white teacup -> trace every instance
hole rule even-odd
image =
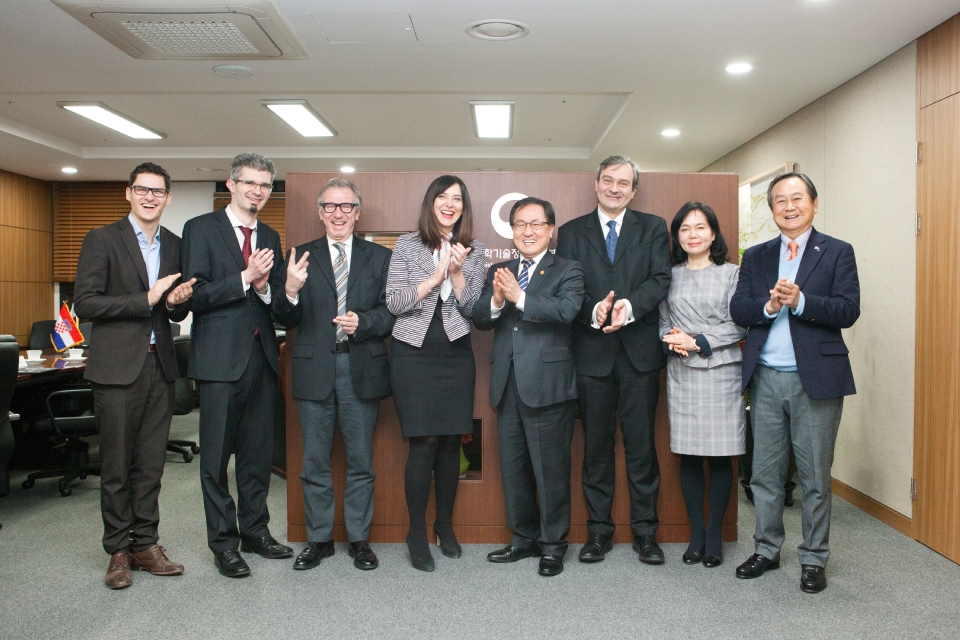
[[[69,359],[78,359],[82,357],[83,352],[83,348],[73,348],[68,349]]]
[[[26,366],[26,360],[23,355],[19,356],[19,367],[23,367]]]
[[[27,350],[27,356],[29,360],[37,360],[41,359],[42,355],[42,350]]]

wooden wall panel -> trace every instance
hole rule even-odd
[[[459,540],[469,543],[509,541],[500,481],[495,409],[488,404],[489,354],[492,348],[492,332],[471,332],[477,368],[474,416],[483,421],[482,478],[461,481],[453,518]],[[487,246],[487,264],[504,260],[514,243],[496,234],[492,225],[493,205],[504,194],[519,192],[549,199],[556,208],[558,225],[597,208],[593,173],[497,173],[459,173],[468,186],[473,206],[476,236]],[[737,176],[730,174],[643,174],[632,207],[672,220],[677,209],[688,200],[701,200],[714,207],[731,247],[732,258],[736,258],[738,213]],[[377,474],[375,489],[375,511],[370,540],[403,542],[408,523],[403,487],[403,472],[408,446],[403,442],[393,400],[382,400],[374,441],[374,458]],[[413,231],[424,192],[437,173],[360,173],[350,176],[363,194],[364,203],[357,229],[360,233]],[[661,391],[657,417],[656,443],[661,472],[658,540],[673,542],[689,540],[689,526],[679,487],[679,459],[670,452],[665,390]],[[327,180],[340,174],[287,174],[286,184],[288,248],[307,242],[324,234],[316,206],[316,195]],[[306,541],[302,490],[297,480],[302,468],[302,440],[296,407],[288,383],[284,389],[287,405],[287,474],[288,540]],[[586,507],[580,479],[583,450],[583,431],[578,425],[573,442],[571,542],[586,540]],[[631,542],[628,493],[621,440],[618,435],[616,495],[613,516],[618,525],[615,541]],[[333,467],[338,499],[334,538],[345,541],[341,504],[345,469],[343,446],[338,436],[335,440]],[[724,540],[737,540],[736,491],[725,514]],[[287,380],[292,380],[291,362],[283,362]],[[287,333],[287,343],[296,343],[296,330]],[[505,203],[499,214],[505,219],[511,203]]]
[[[54,282],[74,282],[79,254],[83,239],[90,230],[116,221],[130,213],[130,204],[125,197],[126,182],[60,182],[54,188],[53,278]]]
[[[960,13],[927,33],[917,40],[918,91],[918,108],[922,109],[942,99],[960,92]]]
[[[20,344],[26,344],[33,322],[53,318],[52,253],[52,196],[50,183],[0,170],[0,333],[14,335]]]

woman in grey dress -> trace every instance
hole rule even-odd
[[[741,352],[738,344],[747,331],[732,322],[729,312],[729,302],[737,285],[738,267],[727,261],[727,246],[720,231],[717,218],[711,207],[699,202],[688,202],[678,211],[671,225],[673,270],[670,292],[660,307],[660,334],[670,355],[667,367],[668,409],[671,427],[671,451],[681,456],[681,486],[691,525],[691,541],[682,559],[686,563],[716,567],[722,563],[721,526],[733,483],[733,457],[745,451],[745,423],[743,398],[741,394]],[[704,526],[705,461],[709,467],[709,522]]]

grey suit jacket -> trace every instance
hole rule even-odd
[[[166,310],[166,293],[151,311],[148,301],[149,279],[135,231],[128,218],[90,231],[84,239],[78,263],[75,290],[75,311],[81,318],[93,320],[92,335],[88,337],[90,348],[85,374],[86,379],[99,384],[127,385],[133,383],[140,374],[147,356],[152,331],[154,335],[164,374],[168,381],[176,380],[178,373],[170,322],[183,320],[188,313],[187,304],[177,305],[171,313]],[[160,262],[159,277],[180,272],[180,238],[166,229],[160,226]]]
[[[584,297],[583,271],[579,262],[558,257],[547,251],[531,276],[526,291],[523,312],[508,300],[496,319],[492,318],[491,305],[494,276],[498,268],[505,267],[516,275],[520,263],[519,259],[495,265],[489,269],[481,295],[474,308],[474,324],[481,330],[495,329],[494,346],[491,356],[490,404],[499,407],[507,382],[510,365],[514,365],[520,400],[529,407],[542,407],[577,398],[576,374],[571,347],[571,324],[579,313]]]

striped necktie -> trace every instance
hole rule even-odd
[[[607,224],[609,231],[606,237],[606,246],[608,257],[612,264],[614,261],[618,237],[616,230],[616,221],[611,219]]]
[[[528,271],[530,266],[533,264],[534,260],[532,259],[526,259],[521,262],[522,268],[519,275],[518,282],[520,288],[523,292],[526,289],[529,281],[529,275]]]
[[[336,284],[338,303],[338,315],[345,315],[347,310],[346,307],[347,283],[348,279],[348,267],[346,259],[345,244],[338,242],[333,245],[338,250],[338,256],[334,264],[334,271]],[[340,326],[337,324],[336,335],[336,341],[341,342],[346,341],[347,337]]]

